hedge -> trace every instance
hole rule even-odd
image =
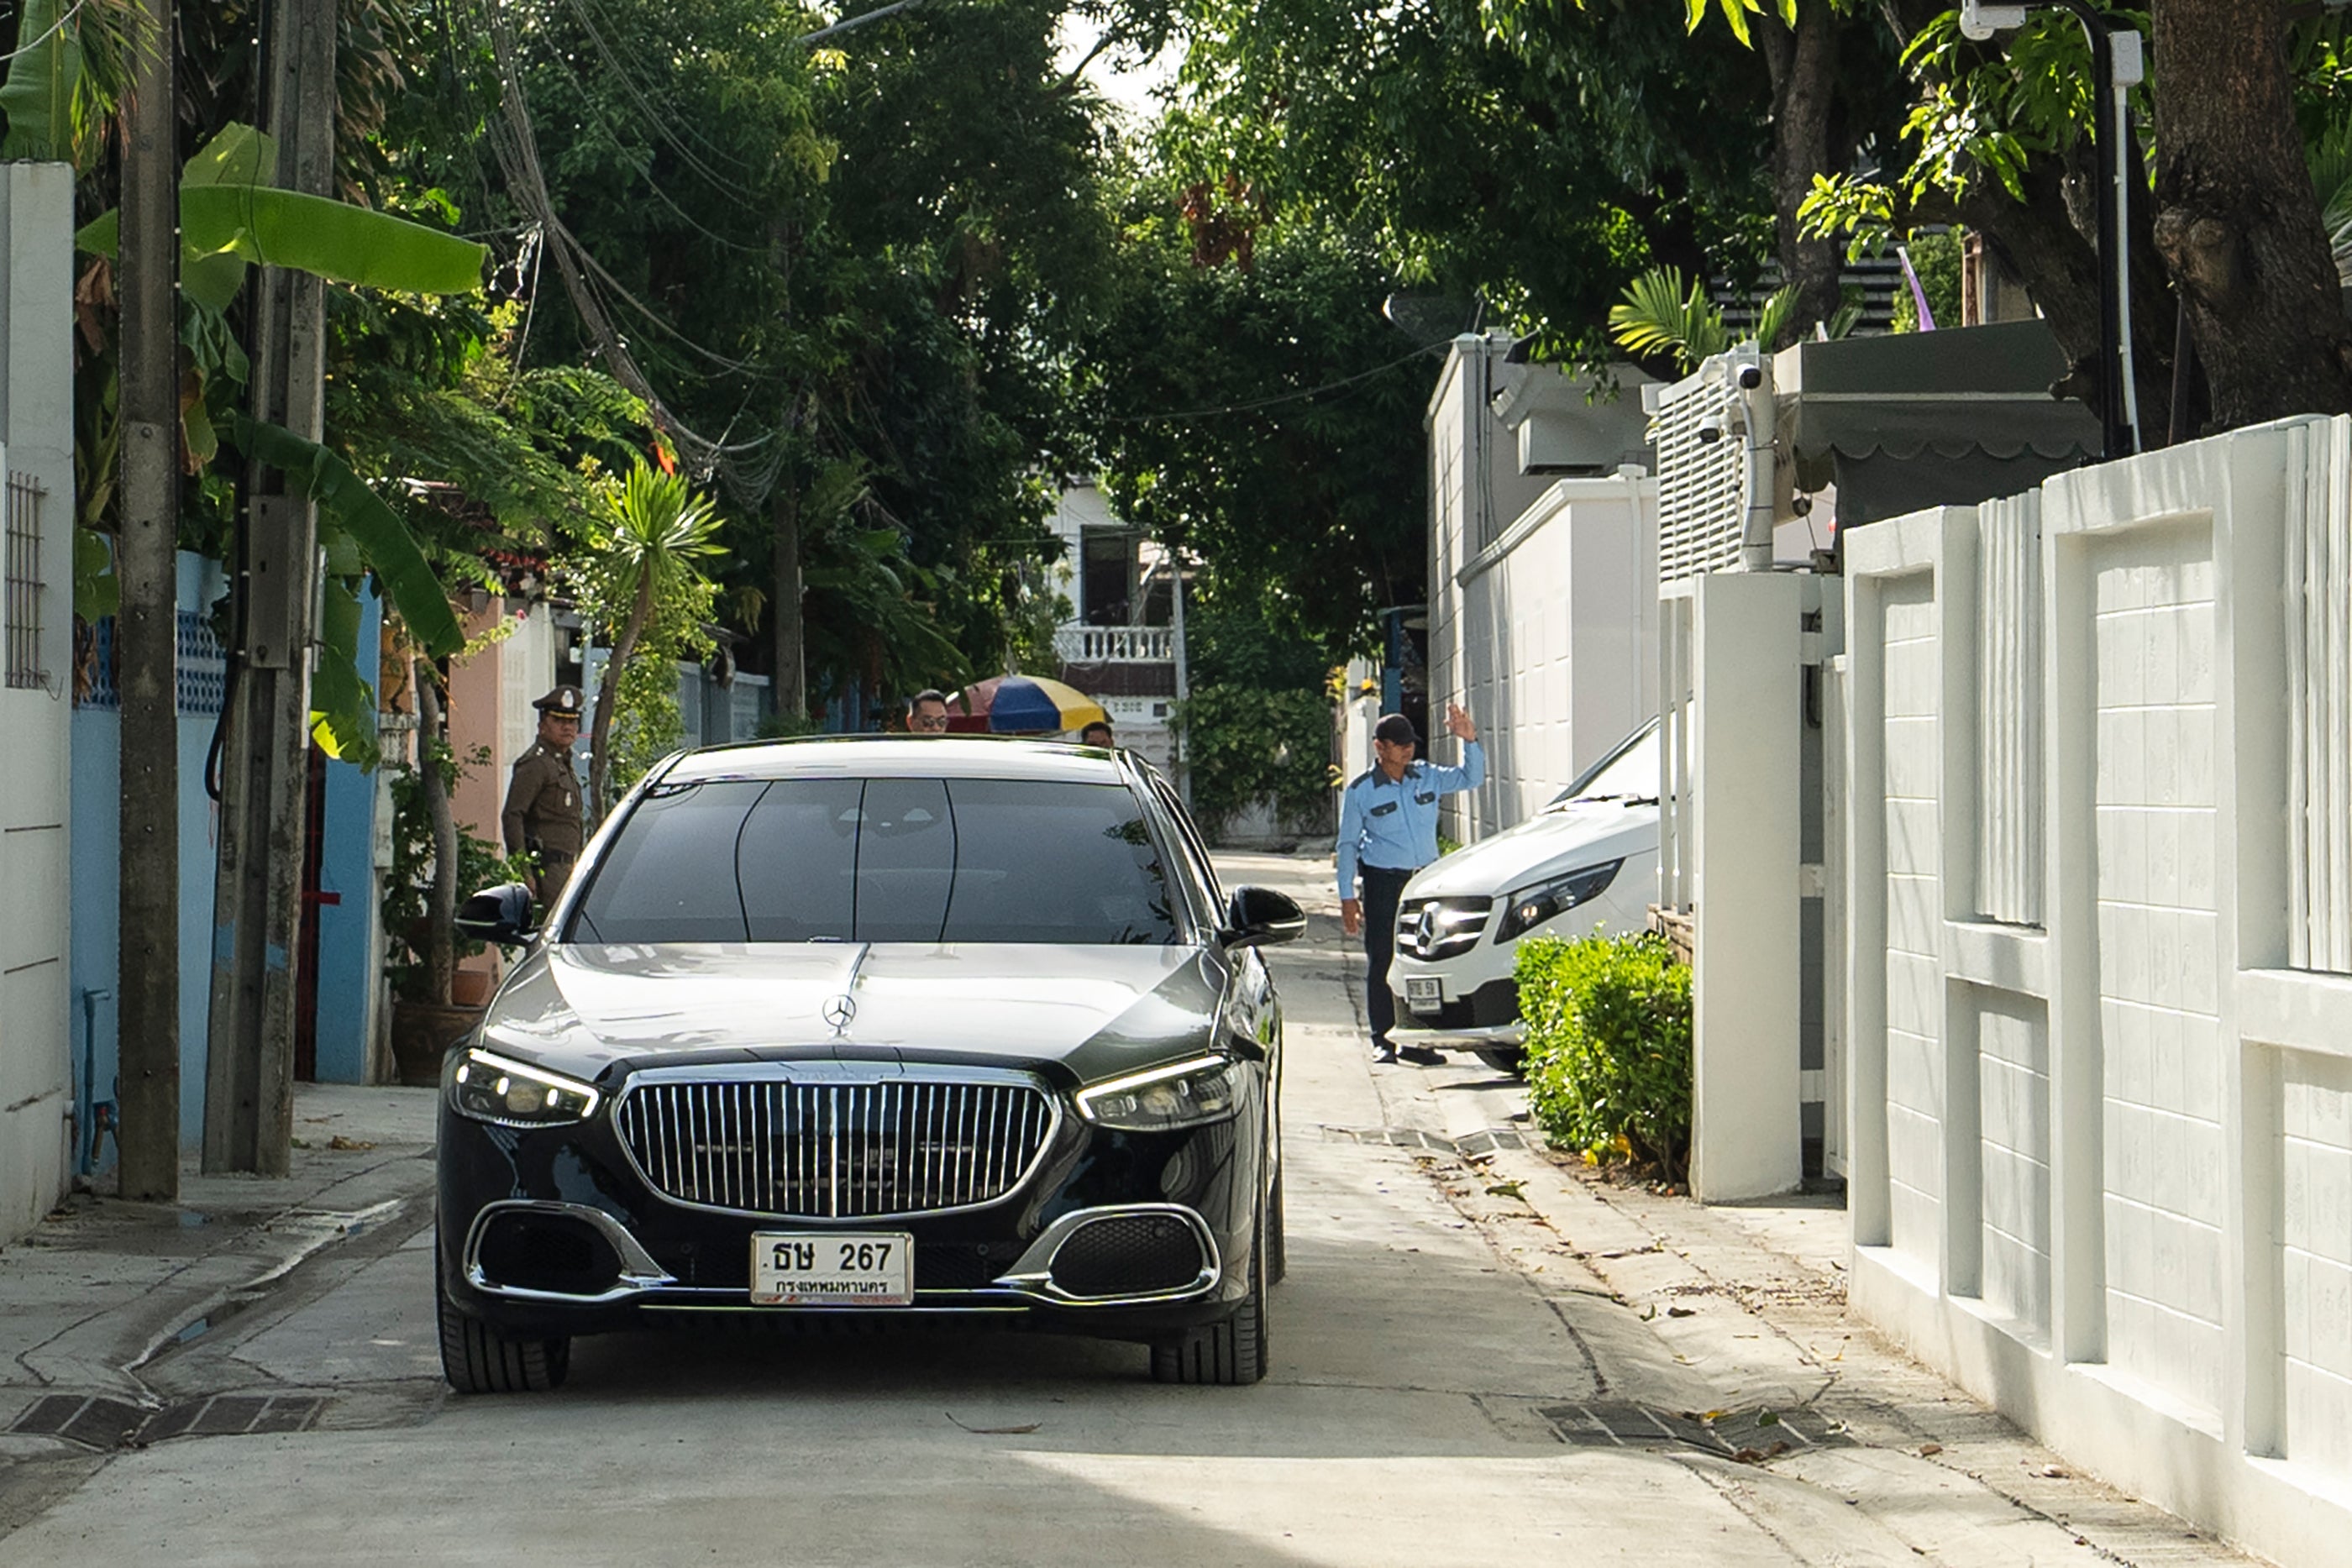
[[[1521,943],[1515,972],[1526,1031],[1524,1056],[1532,1113],[1555,1144],[1584,1152],[1594,1159],[1624,1158],[1654,1166],[1670,1180],[1685,1180],[1690,1139],[1693,1030],[1689,968],[1675,963],[1663,938],[1647,934],[1624,937],[1539,938]]]

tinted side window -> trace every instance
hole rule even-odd
[[[1208,850],[1199,835],[1196,825],[1183,809],[1180,800],[1164,782],[1155,781],[1153,793],[1180,836],[1180,849],[1204,921],[1212,926],[1221,926],[1225,917],[1223,895]]]
[[[611,943],[668,942],[740,942],[746,939],[746,921],[736,873],[736,844],[746,817],[768,786],[758,781],[718,781],[657,788],[638,802],[616,842],[602,862],[573,928],[572,939]]]

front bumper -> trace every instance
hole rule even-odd
[[[1066,1114],[1026,1178],[999,1199],[955,1210],[833,1220],[724,1210],[682,1202],[655,1188],[624,1149],[608,1110],[568,1126],[524,1128],[488,1124],[441,1106],[436,1240],[444,1293],[455,1307],[509,1336],[599,1333],[719,1314],[783,1319],[960,1315],[1019,1319],[1112,1337],[1151,1334],[1223,1318],[1245,1293],[1267,1146],[1262,1082],[1230,1120],[1171,1133],[1111,1132]],[[751,1236],[775,1232],[907,1232],[914,1240],[912,1306],[773,1307],[750,1301]],[[1154,1278],[1149,1290],[1075,1290],[1055,1263],[1074,1237],[1111,1218],[1145,1225],[1159,1238],[1191,1237],[1198,1265]],[[516,1264],[530,1237],[544,1232],[572,1247],[575,1267],[560,1277]]]

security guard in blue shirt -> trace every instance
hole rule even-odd
[[[1393,1047],[1388,1037],[1394,1022],[1394,1000],[1388,980],[1401,892],[1415,871],[1437,859],[1436,825],[1440,795],[1477,788],[1486,776],[1485,758],[1469,716],[1457,705],[1448,704],[1446,727],[1463,744],[1463,766],[1452,768],[1413,759],[1419,738],[1410,720],[1399,713],[1382,716],[1374,728],[1375,767],[1350,781],[1343,791],[1337,841],[1337,876],[1344,931],[1352,936],[1361,931],[1368,957],[1367,1004],[1376,1061],[1403,1060],[1428,1066],[1443,1062],[1444,1055],[1425,1046]]]

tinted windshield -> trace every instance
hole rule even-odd
[[[1135,796],[1123,785],[979,779],[824,779],[714,780],[651,789],[634,810],[596,872],[569,933],[569,940],[608,943],[821,941],[1103,944],[1178,941],[1172,889]]]
[[[1555,806],[1579,800],[1609,799],[1653,800],[1658,793],[1660,760],[1658,728],[1654,721],[1631,736],[1549,803]]]

